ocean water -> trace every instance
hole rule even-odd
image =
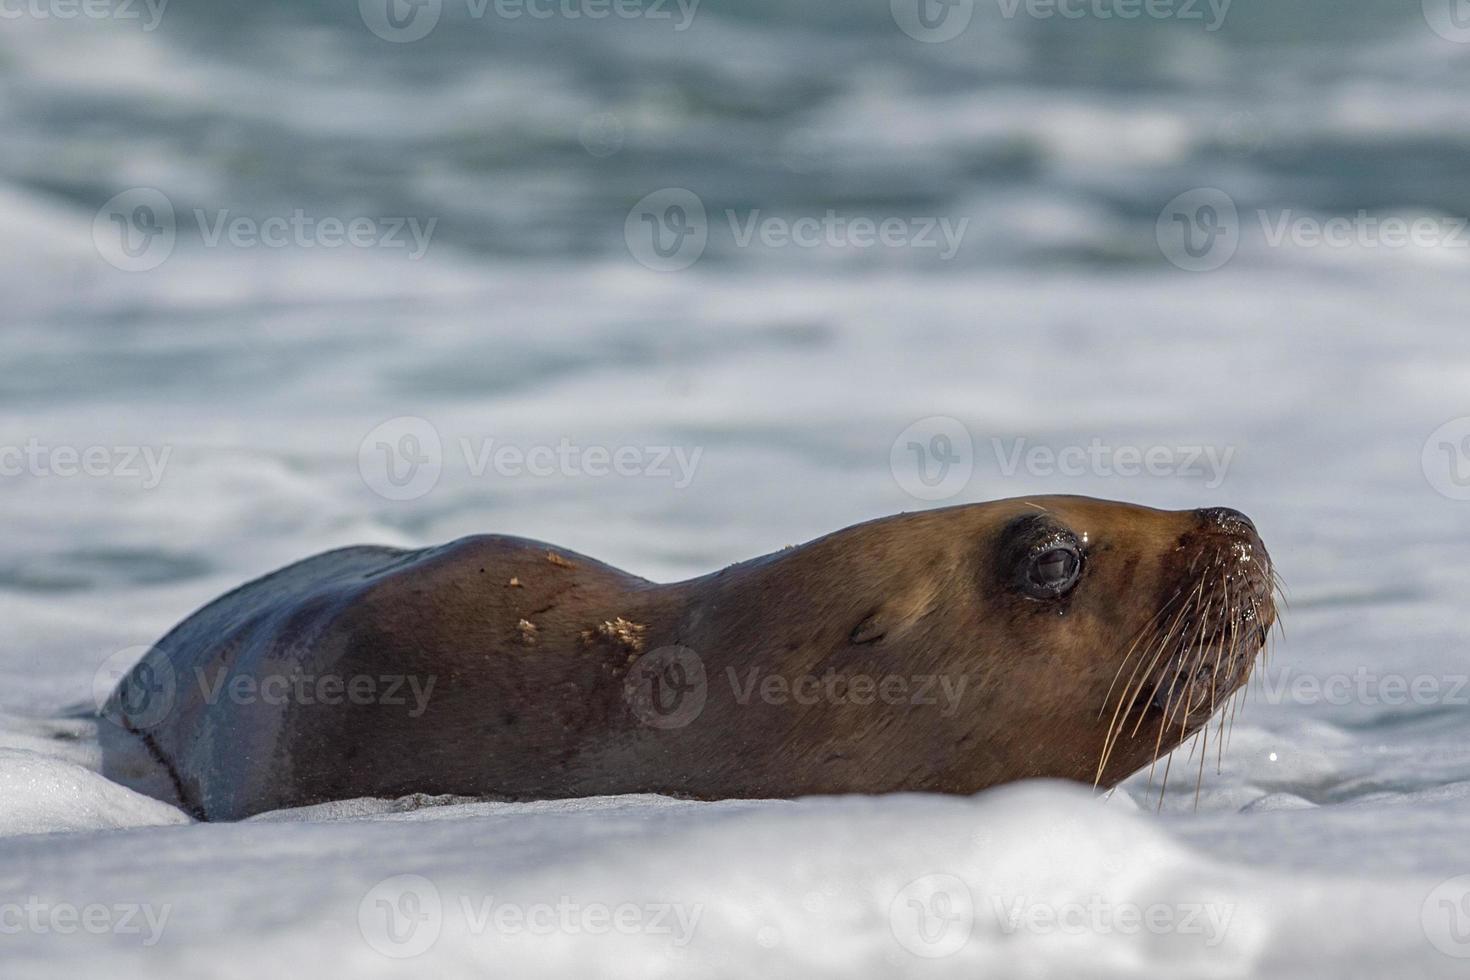
[[[730,0],[598,19],[431,1],[411,42],[364,4],[201,3],[69,19],[27,12],[0,20],[0,536],[0,972],[6,976],[505,975],[1127,976],[1452,977],[1470,962],[1470,646],[1464,621],[1470,498],[1470,182],[1470,38],[1451,5],[1253,1],[1136,21],[977,1],[965,30],[941,43],[899,3]],[[1181,750],[1166,792],[1142,774],[1102,801],[1075,787],[1027,784],[964,800],[918,797],[697,805],[643,797],[539,805],[350,803],[205,826],[100,777],[95,724],[75,714],[177,619],[237,583],[319,550],[355,543],[420,545],[481,531],[539,537],[659,580],[694,575],[874,516],[931,506],[1041,493],[1084,493],[1165,507],[1234,506],[1253,516],[1288,587],[1283,627],[1219,757]],[[489,905],[635,908],[630,929],[486,927]],[[545,473],[482,462],[501,447],[574,459]],[[904,462],[912,440],[952,460],[933,487]],[[587,448],[632,451],[637,475],[600,474]],[[1159,472],[1118,473],[1118,450],[1163,450]],[[1012,462],[1097,446],[1110,466]],[[109,910],[96,932],[48,916],[96,904]],[[331,221],[366,221],[364,244],[329,246]],[[1118,911],[1163,908],[1173,925],[1128,928]],[[895,242],[862,245],[858,221],[895,222]],[[409,934],[385,928],[381,909],[426,916]],[[815,232],[799,245],[781,235],[801,218]]]

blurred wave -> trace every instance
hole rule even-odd
[[[0,37],[0,191],[88,220],[110,196],[134,186],[160,187],[174,200],[185,236],[201,237],[195,209],[261,216],[297,209],[328,214],[437,217],[435,245],[483,262],[559,261],[623,256],[622,221],[634,202],[663,185],[693,189],[712,213],[919,215],[970,219],[960,264],[1060,263],[1085,268],[1159,266],[1152,225],[1164,203],[1188,186],[1222,185],[1241,206],[1470,214],[1470,185],[1462,180],[1470,107],[1459,95],[1470,80],[1470,55],[1431,31],[1417,5],[1318,2],[1227,5],[1218,31],[1199,20],[1123,21],[1006,16],[1007,2],[978,3],[966,32],[945,44],[921,44],[899,31],[887,0],[847,3],[705,0],[684,26],[672,1],[666,18],[548,19],[473,16],[469,0],[445,0],[436,29],[417,43],[389,44],[368,30],[356,4],[294,3],[168,5],[154,31],[138,23],[14,20]],[[937,264],[914,250],[736,249],[727,230],[712,236],[705,261],[862,273],[877,266]],[[49,230],[31,227],[23,234],[43,244]]]

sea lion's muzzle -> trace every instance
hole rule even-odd
[[[1191,730],[1206,722],[1224,700],[1243,686],[1274,622],[1273,580],[1270,559],[1253,523],[1244,513],[1228,508],[1204,508],[1196,511],[1196,528],[1180,538],[1176,558],[1180,573],[1178,588],[1166,604],[1159,662],[1151,695],[1146,691],[1147,707],[1163,715],[1163,724]]]

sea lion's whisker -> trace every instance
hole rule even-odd
[[[1183,594],[1182,588],[1151,618],[1138,633],[1122,659],[1106,694],[1098,715],[1099,720],[1105,712],[1119,678],[1128,665],[1143,638],[1151,633],[1160,619],[1166,614],[1171,607]]]
[[[1172,763],[1173,754],[1171,753],[1166,759],[1166,764],[1160,789],[1159,800],[1157,807],[1157,811],[1161,813],[1166,792],[1168,779]],[[1162,734],[1162,725],[1161,727],[1161,736]]]
[[[1197,586],[1190,594],[1189,602],[1184,606],[1171,624],[1168,632],[1139,682],[1140,687],[1152,673],[1154,664],[1164,653],[1170,649],[1174,631],[1180,621],[1192,608],[1201,587]],[[1168,700],[1161,714],[1158,734],[1151,757],[1148,781],[1146,791],[1151,788],[1157,764],[1160,758],[1163,737],[1168,724]],[[1147,711],[1139,713],[1139,718],[1130,737],[1136,737],[1147,715]],[[1167,778],[1167,762],[1166,762],[1165,782]],[[1171,690],[1169,697],[1171,700],[1173,695]],[[1159,804],[1162,808],[1162,795]],[[1139,696],[1133,693],[1132,697]]]
[[[1223,709],[1234,703],[1236,695],[1232,692],[1222,704],[1217,732],[1217,766],[1216,770],[1217,776],[1223,772],[1223,757],[1225,745],[1227,743],[1233,716],[1233,708],[1230,712]]]
[[[1184,605],[1171,623],[1166,634],[1153,658],[1149,662],[1135,685],[1125,692],[1125,702],[1131,704],[1138,696],[1143,686],[1149,679],[1160,657],[1171,650],[1175,631],[1186,616],[1192,612],[1203,590],[1203,580],[1190,593],[1188,602]],[[1145,717],[1145,713],[1140,713],[1139,718],[1130,737],[1137,736]]]
[[[1109,722],[1094,785],[1099,782],[1126,723],[1126,710],[1134,698],[1127,693],[1133,686],[1133,682],[1159,635],[1157,627],[1158,621],[1169,612],[1171,607],[1185,597],[1185,591],[1180,588],[1149,622],[1129,650],[1115,675],[1104,702],[1104,711],[1122,671],[1137,650],[1144,634],[1148,634],[1148,641],[1138,653],[1134,668],[1116,705],[1113,716]],[[1142,675],[1146,678],[1158,656],[1156,653]],[[1167,636],[1160,643],[1160,652],[1167,646]],[[1184,614],[1185,610],[1181,608],[1175,622]]]
[[[1156,653],[1150,658],[1147,653],[1157,642],[1161,652],[1164,647],[1167,634],[1159,634],[1156,630],[1144,650],[1134,671],[1134,675],[1130,675],[1127,688],[1121,693],[1116,705],[1113,716],[1109,722],[1096,777],[1099,782],[1126,725],[1128,716],[1127,711],[1136,696],[1129,693],[1133,690],[1133,679],[1144,660],[1148,658],[1148,666],[1142,675],[1146,678],[1160,653]],[[1139,723],[1141,724],[1143,717],[1141,713]]]
[[[1194,811],[1198,812],[1200,793],[1202,785],[1205,760],[1207,754],[1209,725],[1205,724],[1199,731],[1198,738],[1201,747],[1194,802]]]
[[[1185,665],[1192,659],[1188,656],[1190,649],[1186,647],[1180,651],[1177,658],[1174,676],[1170,682],[1170,694],[1166,716],[1171,717],[1177,699],[1180,706],[1181,726],[1181,739],[1187,735],[1187,725],[1190,705],[1196,680],[1197,671],[1191,670],[1184,686],[1183,697],[1176,699],[1174,693],[1179,689],[1180,678],[1184,675]],[[1208,599],[1199,618],[1199,630],[1198,645],[1202,647],[1209,619],[1210,611],[1213,607],[1213,599]]]
[[[1220,673],[1221,659],[1224,649],[1221,645],[1217,644],[1215,650],[1215,657],[1211,668],[1210,687],[1210,710],[1212,715],[1216,709],[1216,700],[1217,690]],[[1230,586],[1228,574],[1222,570],[1221,578],[1224,595],[1224,612],[1228,619],[1230,624],[1229,628],[1231,641],[1232,661],[1233,657],[1234,624],[1235,620],[1234,611],[1230,599]]]
[[[1169,633],[1165,635],[1157,650],[1138,679],[1136,684],[1125,693],[1124,704],[1133,704],[1142,693],[1142,688],[1153,674],[1156,664],[1173,650],[1174,627],[1171,627]],[[1135,737],[1139,732],[1146,717],[1146,712],[1140,712],[1130,737]]]

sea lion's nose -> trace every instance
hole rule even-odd
[[[1255,525],[1244,513],[1234,509],[1225,507],[1199,508],[1195,513],[1205,527],[1228,532],[1253,536],[1257,533]]]

